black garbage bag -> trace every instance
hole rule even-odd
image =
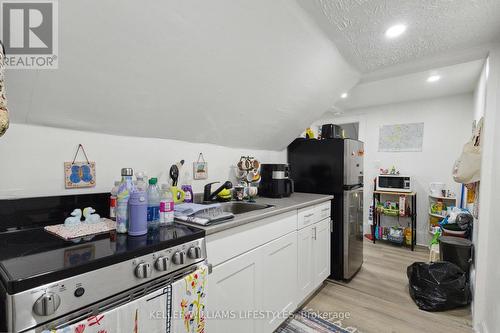
[[[443,261],[432,263],[416,262],[407,267],[407,275],[409,279],[409,289],[410,295],[419,308],[426,311],[440,311],[449,310],[458,307],[468,305],[471,300],[471,294],[468,279],[465,272],[458,266],[450,262]]]
[[[459,214],[458,214],[455,221],[458,226],[459,226],[461,230],[466,230],[472,226],[473,220],[473,216],[469,213],[461,213]]]

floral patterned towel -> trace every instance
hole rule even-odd
[[[208,267],[203,265],[194,272],[183,279],[176,282],[172,285],[172,293],[173,297],[172,304],[172,324],[171,333],[205,333],[206,317],[206,295],[207,289]]]

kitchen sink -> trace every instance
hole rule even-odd
[[[224,202],[226,203],[221,203],[221,208],[222,208],[224,212],[228,212],[232,213],[236,215],[245,213],[253,211],[265,209],[273,207],[273,205],[261,204],[245,202]]]

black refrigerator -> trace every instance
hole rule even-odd
[[[331,271],[330,278],[338,280],[349,280],[360,270],[363,260],[363,165],[364,153],[363,142],[350,139],[326,139],[322,140],[306,139],[297,139],[288,146],[288,161],[290,169],[290,178],[294,180],[296,192],[326,194],[333,195],[331,215],[333,222],[331,237]]]

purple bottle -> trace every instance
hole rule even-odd
[[[146,192],[142,191],[134,191],[130,196],[128,203],[129,209],[129,225],[128,234],[132,236],[137,236],[144,235],[148,232],[147,223],[147,213],[148,205],[147,196]]]

